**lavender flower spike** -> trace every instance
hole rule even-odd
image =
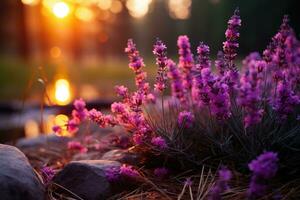
[[[224,167],[223,168],[219,170],[219,178],[214,187],[212,188],[209,200],[220,200],[222,199],[221,196],[222,193],[229,189],[228,183],[232,177],[232,175],[231,171]]]
[[[168,76],[171,80],[171,82],[172,96],[175,97],[180,100],[180,102],[185,104],[186,102],[184,93],[185,93],[184,87],[182,81],[182,77],[180,72],[175,63],[170,59],[168,61]]]
[[[248,192],[248,196],[251,200],[252,199],[264,196],[265,195],[267,188],[266,181],[272,178],[276,175],[278,168],[278,163],[277,165],[278,160],[277,153],[271,152],[265,152],[259,156],[254,160],[251,161],[248,166],[250,170],[251,170],[253,174],[252,175],[250,184]]]
[[[156,57],[156,63],[158,66],[158,70],[156,78],[156,82],[154,86],[156,90],[162,92],[166,87],[167,75],[166,77],[167,55],[166,57],[167,51],[166,53],[167,48],[163,42],[160,40],[158,38],[154,46],[153,52]]]
[[[192,54],[190,49],[191,47],[189,40],[189,38],[185,35],[181,36],[179,36],[178,39],[177,44],[179,49],[178,54],[179,52],[179,63],[178,65],[181,70],[182,68],[183,74],[183,80],[184,84],[183,84],[186,90],[190,90],[192,86],[192,76],[191,71],[194,66],[193,54]]]
[[[236,9],[233,16],[229,19],[228,24],[228,26],[226,32],[225,31],[226,40],[227,41],[223,42],[223,48],[225,60],[228,62],[229,66],[229,68],[233,67],[232,65],[232,61],[234,60],[237,55],[237,49],[239,46],[238,39],[240,35],[239,33],[239,29],[241,25],[241,20],[239,14],[239,9]]]

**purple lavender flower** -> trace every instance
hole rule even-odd
[[[80,142],[76,141],[69,141],[67,145],[69,150],[73,150],[78,151],[81,153],[85,153],[89,150],[87,148],[83,146]]]
[[[216,80],[216,78],[212,73],[210,68],[203,68],[198,76],[195,77],[195,92],[197,96],[196,99],[199,103],[198,105],[201,107],[205,105],[208,106],[209,106],[211,99],[211,91],[212,87]]]
[[[237,48],[239,47],[239,43],[237,41],[240,35],[239,33],[239,29],[241,25],[241,20],[239,15],[239,11],[240,10],[236,9],[233,16],[229,19],[228,24],[228,26],[226,32],[225,31],[226,40],[227,41],[223,42],[223,48],[225,60],[228,62],[230,69],[232,66],[232,62],[235,58],[237,55]]]
[[[223,168],[219,170],[219,178],[218,180],[212,189],[210,193],[210,200],[219,200],[223,199],[221,197],[222,193],[229,189],[228,183],[231,179],[232,178],[232,174],[231,171],[224,167]]]
[[[169,170],[168,169],[164,167],[159,167],[161,168],[156,168],[154,171],[154,175],[160,178],[164,178],[169,174]]]
[[[211,64],[211,62],[209,56],[210,51],[209,46],[205,45],[202,41],[197,48],[197,51],[198,55],[197,59],[199,63],[197,64],[196,65],[196,70],[201,70],[205,68],[210,68]]]
[[[194,115],[190,112],[186,111],[183,111],[179,113],[178,118],[178,122],[179,126],[187,128],[191,128],[193,125],[195,119]]]
[[[62,127],[57,125],[54,125],[52,128],[53,132],[58,135],[61,135],[62,129]]]
[[[222,51],[218,51],[217,56],[217,58],[215,62],[215,65],[220,75],[224,75],[225,71],[227,70],[226,65],[224,59],[224,53]]]
[[[171,81],[172,96],[175,97],[181,101],[181,103],[185,103],[184,104],[186,103],[184,92],[185,94],[185,90],[182,82],[182,78],[179,70],[174,62],[170,59],[168,61],[168,65],[167,65],[169,70],[168,75],[172,82]]]
[[[279,119],[284,120],[286,119],[288,115],[294,111],[294,108],[295,106],[300,104],[300,101],[299,96],[295,95],[290,84],[290,82],[286,81],[280,81],[277,86],[277,87],[274,92],[274,96],[272,102],[273,108],[277,113],[279,115]]]
[[[129,39],[127,43],[127,48],[126,46],[125,51],[128,55],[129,61],[130,61],[129,66],[135,73],[135,82],[138,89],[138,92],[144,94],[143,97],[145,98],[142,100],[146,102],[146,98],[149,92],[150,88],[149,84],[147,81],[146,83],[147,73],[142,70],[142,66],[143,68],[145,65],[142,58],[141,57],[132,39]]]
[[[139,52],[137,49],[135,44],[132,39],[129,39],[127,43],[127,47],[125,49],[125,53],[127,53],[130,61],[129,66],[131,69],[135,71],[135,72],[140,70],[144,65],[143,59],[140,57]]]
[[[120,175],[131,178],[137,178],[139,175],[138,171],[131,166],[129,165],[123,164],[120,168]]]
[[[192,54],[190,49],[191,47],[189,40],[189,38],[185,35],[183,35],[178,37],[177,43],[179,50],[178,49],[179,57],[179,62],[178,66],[183,72],[183,84],[186,90],[190,90],[192,87],[192,76],[191,71],[194,66],[193,54]]]
[[[52,168],[45,165],[41,168],[41,173],[43,180],[44,184],[46,185],[50,183],[53,178],[55,174],[54,170]]]
[[[167,48],[163,42],[160,40],[158,38],[154,46],[153,52],[156,57],[156,63],[158,66],[158,70],[156,80],[155,86],[154,84],[155,89],[161,92],[166,88],[166,83],[167,79],[166,72],[167,60],[168,62],[167,55],[167,51],[166,53]]]
[[[213,116],[215,116],[218,121],[223,121],[230,118],[231,114],[230,108],[231,106],[229,91],[229,88],[227,84],[222,82],[219,80],[214,83],[211,90],[210,95],[211,102],[210,103],[210,108]]]
[[[163,138],[159,136],[157,137],[153,137],[151,141],[152,145],[153,145],[160,149],[161,150],[163,150],[167,148],[167,144],[164,138]]]
[[[250,184],[248,192],[248,197],[251,198],[257,198],[263,196],[266,192],[267,188],[266,181],[272,178],[276,175],[278,168],[278,163],[277,165],[278,160],[277,153],[271,152],[265,152],[259,156],[254,160],[251,161],[248,165],[249,169],[251,170],[253,174],[252,175]]]
[[[198,106],[208,105],[210,101],[209,95],[210,89],[210,84],[214,81],[214,77],[211,72],[210,70],[211,62],[209,56],[209,47],[203,43],[201,42],[197,49],[198,56],[197,58],[198,62],[196,65],[195,70],[195,74],[193,82],[193,87],[192,94],[193,100],[198,103],[199,101]]]
[[[77,120],[77,118],[72,118],[74,119],[71,119],[67,122],[66,127],[67,127],[67,131],[69,131],[71,133],[76,133],[79,129],[80,121]]]
[[[244,108],[245,112],[244,122],[245,128],[258,123],[261,121],[264,111],[260,108],[260,104],[262,100],[262,88],[261,84],[263,77],[263,73],[266,68],[266,61],[256,60],[261,58],[256,54],[250,54],[243,62],[249,69],[244,74],[241,78],[240,83],[238,100],[238,104]]]
[[[227,29],[225,33],[226,39],[225,43],[224,41],[223,43],[223,47],[225,66],[226,71],[222,71],[223,75],[222,79],[229,87],[232,93],[233,90],[234,92],[237,83],[239,74],[237,69],[234,63],[233,62],[235,58],[237,55],[237,49],[239,46],[238,39],[240,35],[239,33],[239,29],[241,25],[241,20],[239,15],[239,11],[240,10],[236,9],[233,16],[229,19]]]
[[[86,103],[81,99],[77,99],[76,101],[75,99],[73,106],[74,104],[75,109],[72,112],[72,116],[74,120],[78,121],[78,123],[79,123],[84,120],[86,119],[88,112],[86,108],[84,107],[86,107]]]
[[[117,123],[114,117],[110,115],[104,115],[99,111],[95,110],[97,109],[93,109],[91,110],[90,110],[88,115],[89,119],[90,120],[95,123],[99,125],[100,127],[104,128],[108,126],[113,126],[117,124]]]
[[[122,85],[120,86],[115,86],[116,93],[124,99],[128,98],[128,94],[129,96],[128,92],[128,88]]]

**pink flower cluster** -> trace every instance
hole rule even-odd
[[[67,145],[69,150],[75,151],[79,151],[81,153],[85,153],[89,150],[78,141],[69,141]]]
[[[181,70],[182,68],[183,76],[183,83],[184,87],[187,91],[191,89],[192,85],[192,70],[194,66],[193,54],[191,52],[191,46],[189,40],[189,38],[185,35],[181,35],[183,36],[179,36],[177,42],[179,58],[179,62],[178,66]]]
[[[161,92],[165,90],[166,88],[166,84],[167,78],[166,74],[167,66],[167,61],[168,59],[166,55],[168,53],[166,52],[167,48],[166,45],[160,40],[158,38],[154,46],[153,52],[156,57],[156,63],[158,66],[158,70],[156,80],[154,87],[156,90]]]
[[[225,34],[226,40],[223,44],[223,51],[219,52],[214,63],[210,58],[210,47],[202,42],[198,45],[196,58],[192,53],[190,41],[186,35],[179,36],[177,42],[179,58],[178,64],[167,58],[167,46],[158,39],[154,45],[153,50],[158,68],[154,89],[162,95],[170,83],[171,97],[168,103],[177,108],[175,118],[178,127],[191,128],[198,123],[197,114],[208,113],[209,119],[213,124],[225,124],[236,114],[242,118],[245,130],[261,122],[264,118],[265,114],[271,110],[279,120],[283,121],[293,114],[300,116],[295,107],[300,105],[300,94],[299,90],[300,76],[300,43],[292,29],[288,24],[288,18],[285,16],[278,33],[273,37],[271,42],[263,53],[262,57],[257,53],[252,53],[243,60],[243,69],[239,71],[234,62],[237,55],[239,32],[241,21],[238,9],[229,20]],[[136,145],[147,144],[156,149],[165,150],[170,146],[170,138],[153,129],[149,121],[147,110],[149,103],[155,104],[156,94],[151,89],[146,79],[147,75],[143,70],[145,64],[133,40],[129,38],[125,51],[128,55],[129,61],[129,68],[133,70],[135,77],[136,90],[132,92],[125,86],[116,86],[116,93],[121,99],[111,105],[111,115],[106,115],[95,109],[88,111],[83,100],[77,100],[73,103],[75,108],[72,114],[72,118],[66,125],[69,131],[74,132],[78,130],[79,123],[87,119],[94,122],[102,127],[121,125],[130,133],[132,142]],[[62,127],[53,127],[55,132],[60,132]],[[214,68],[218,69],[215,74]]]
[[[191,112],[187,111],[183,111],[179,113],[178,118],[178,122],[179,126],[187,128],[191,128],[193,125],[195,118],[193,114]]]
[[[114,182],[119,181],[121,177],[134,179],[135,178],[139,177],[140,174],[139,173],[133,166],[125,164],[121,165],[123,166],[117,167],[110,167],[106,169],[105,170],[105,175],[108,180],[112,182]]]

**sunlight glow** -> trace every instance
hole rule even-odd
[[[22,3],[26,5],[34,6],[38,4],[39,2],[39,0],[21,0]]]
[[[99,0],[98,5],[101,9],[106,10],[110,9],[110,8],[112,5],[112,0]]]
[[[120,1],[116,0],[112,2],[112,5],[110,9],[111,12],[117,14],[115,13],[120,13],[122,11],[123,7],[122,3]]]
[[[33,120],[29,119],[31,120],[27,120],[25,123],[24,130],[26,138],[33,138],[38,136],[40,131],[39,130],[39,125],[37,121]]]
[[[69,103],[70,103],[71,99],[71,95],[70,86],[69,82],[65,79],[60,79],[55,82],[55,99],[57,104],[60,105],[65,105]]]
[[[55,115],[54,124],[61,127],[62,129],[62,131],[57,135],[60,136],[71,137],[74,135],[72,134],[71,133],[67,131],[67,129],[66,125],[69,119],[68,116],[67,116],[63,114],[60,114],[56,116]]]
[[[53,14],[57,17],[60,18],[64,18],[69,15],[70,11],[70,8],[68,4],[62,1],[58,2],[57,2],[53,5],[52,10]]]
[[[93,11],[90,9],[86,7],[81,7],[77,8],[75,12],[75,16],[79,19],[86,22],[92,21],[94,18],[95,17]]]
[[[152,0],[128,0],[126,3],[126,7],[127,7],[131,16],[137,18],[141,18],[145,16],[148,13],[150,4],[151,4]]]
[[[50,56],[53,58],[59,58],[61,56],[61,52],[62,53],[60,48],[56,46],[55,46],[51,48],[50,51]]]
[[[192,1],[190,0],[169,0],[168,3],[169,13],[172,18],[177,19],[184,20],[189,18],[190,16],[190,12]]]

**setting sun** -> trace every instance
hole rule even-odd
[[[60,79],[55,82],[55,99],[57,104],[60,105],[65,105],[69,103],[70,103],[71,99],[70,85],[68,81],[65,79]]]
[[[64,18],[70,13],[70,9],[68,4],[64,2],[60,1],[62,2],[58,2],[53,5],[52,10],[53,14],[57,17],[60,18]]]

